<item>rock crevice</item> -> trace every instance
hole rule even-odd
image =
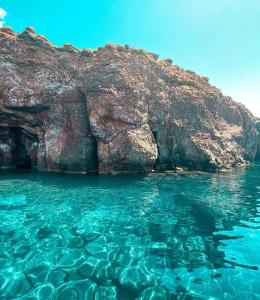
[[[246,164],[260,154],[259,124],[244,106],[223,95],[219,90],[209,84],[208,79],[174,65],[168,60],[158,61],[158,56],[143,50],[109,44],[94,51],[88,49],[80,50],[68,44],[57,48],[41,35],[37,35],[31,27],[18,34],[4,26],[0,31],[0,168],[8,168],[21,166],[36,168],[42,170],[82,173],[97,172],[103,173],[120,172],[148,172],[154,170],[173,170],[177,167],[200,170],[217,170]]]

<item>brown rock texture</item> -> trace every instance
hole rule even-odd
[[[174,65],[169,60],[159,61],[155,54],[123,46],[107,45],[94,51],[88,49],[80,50],[66,43],[63,47],[55,47],[42,36],[36,34],[32,28],[27,28],[24,32],[17,34],[7,27],[2,27],[0,33],[0,168],[24,167],[50,171],[59,171],[80,173],[97,172],[102,173],[125,172],[148,172],[154,170],[173,170],[177,167],[199,170],[217,170],[245,164],[255,159],[259,142],[256,122],[250,112],[242,105],[223,95],[220,90],[210,85],[207,78],[199,76],[193,72],[184,70]]]
[[[257,150],[256,159],[260,160],[260,134],[257,139]],[[260,119],[255,119],[256,125],[256,129],[257,127],[258,132],[260,132]]]

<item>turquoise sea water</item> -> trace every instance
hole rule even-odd
[[[222,299],[260,299],[260,164],[246,169],[237,169],[228,174],[208,174],[202,173],[176,174],[153,174],[145,176],[76,176],[33,173],[0,173],[0,299],[57,299],[61,300],[76,299]]]

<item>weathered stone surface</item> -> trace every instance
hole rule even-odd
[[[216,88],[210,85],[207,79],[173,65],[167,60],[157,62],[157,56],[151,53],[122,46],[108,45],[95,51],[85,49],[81,51],[73,46],[67,44],[62,47],[55,47],[42,36],[37,34],[30,27],[20,34],[14,33],[11,28],[2,27],[0,33],[0,168],[24,167],[52,171],[58,171],[82,173],[98,171],[102,173],[119,172],[148,172],[154,169],[169,170],[179,167],[203,170],[216,170],[244,164],[254,160],[260,149],[256,122],[251,113],[242,105],[225,96]]]
[[[256,158],[259,159],[260,159],[260,136],[258,136],[257,143],[257,153]],[[256,119],[256,127],[259,132],[260,132],[260,119]]]

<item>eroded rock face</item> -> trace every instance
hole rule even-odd
[[[256,159],[258,159],[259,161],[260,157],[260,136],[259,134],[257,141],[257,150]],[[256,119],[256,127],[258,131],[259,133],[260,131],[260,119]]]
[[[41,170],[74,172],[78,173],[95,172],[105,173],[116,172],[148,172],[154,169],[169,170],[179,167],[203,170],[215,170],[244,164],[255,159],[258,145],[258,131],[253,116],[245,107],[222,95],[220,91],[209,84],[207,78],[201,77],[192,72],[171,65],[166,61],[157,61],[157,55],[128,47],[108,45],[95,51],[87,49],[81,51],[70,45],[55,47],[43,37],[37,34],[30,28],[19,34],[14,33],[10,28],[2,27],[0,31],[0,163],[2,168],[19,167],[33,167]]]

